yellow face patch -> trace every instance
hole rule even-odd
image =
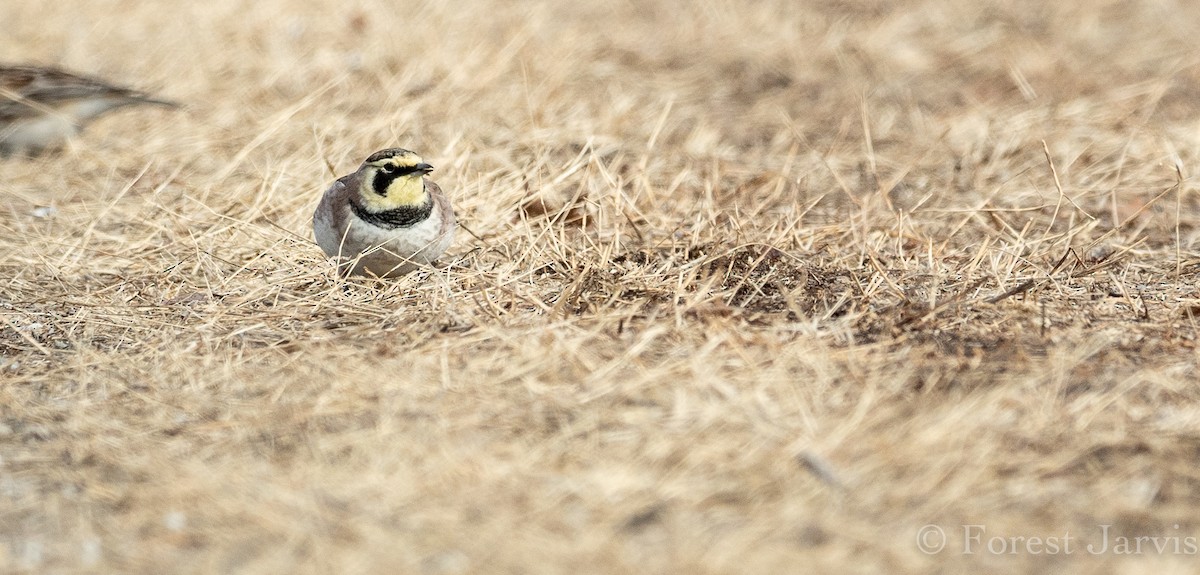
[[[381,212],[403,207],[420,206],[429,200],[423,176],[433,168],[427,164],[417,155],[406,150],[398,150],[394,154],[377,158],[373,155],[364,165],[359,193],[362,206],[372,212]]]

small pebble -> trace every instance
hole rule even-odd
[[[164,525],[169,531],[178,532],[186,529],[187,519],[184,513],[177,511],[172,511],[165,514],[163,518]]]

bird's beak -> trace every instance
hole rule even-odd
[[[421,172],[425,174],[431,173],[434,169],[432,165],[425,163],[420,163],[414,166],[416,170]]]

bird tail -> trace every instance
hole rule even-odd
[[[158,98],[145,93],[137,92],[132,92],[127,95],[131,100],[130,104],[144,104],[161,106],[171,108],[182,108],[183,106],[180,102]]]

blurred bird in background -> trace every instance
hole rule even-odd
[[[35,155],[60,146],[68,138],[76,134],[91,121],[108,112],[125,106],[146,104],[176,108],[178,103],[155,98],[143,92],[110,84],[97,78],[72,73],[51,67],[0,64],[0,157],[15,155]]]

